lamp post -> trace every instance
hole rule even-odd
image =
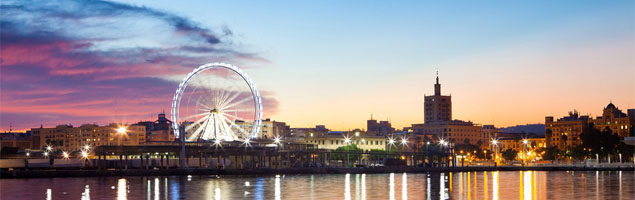
[[[523,153],[522,151],[523,158],[522,156],[523,160],[523,165],[525,165],[526,159],[527,161],[526,156],[529,154],[526,154],[528,150],[528,141],[527,139],[523,139],[522,144],[523,142]]]
[[[497,149],[498,145],[497,147],[498,141],[495,139],[493,139],[491,143],[492,143],[492,147],[494,148],[494,158],[493,158],[495,162],[495,166],[497,166],[498,156],[498,147]]]
[[[122,126],[120,126],[120,127],[116,129],[116,131],[118,135],[118,140],[119,146],[122,146],[121,139],[127,131],[126,127]]]
[[[346,145],[347,155],[346,153],[347,157],[347,161],[346,163],[348,168],[348,165],[350,165],[349,152],[350,154],[350,146],[348,146],[350,143],[350,139],[347,135],[346,137],[345,135],[344,142]]]

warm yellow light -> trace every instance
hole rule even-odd
[[[495,145],[499,142],[496,140],[492,140],[492,144]]]
[[[85,145],[84,148],[85,150],[89,150],[90,148],[90,146],[89,145]]]
[[[355,136],[359,136],[359,132],[355,132]]]
[[[46,147],[47,151],[51,151],[52,149],[52,147],[50,146],[48,146]]]
[[[126,127],[122,127],[124,126],[120,127],[116,129],[117,133],[121,134],[125,134],[127,130]]]
[[[67,152],[63,152],[63,157],[65,158],[69,158],[69,156]]]
[[[528,140],[524,139],[526,140],[523,140],[523,144],[528,144]]]
[[[86,159],[88,158],[88,153],[86,151],[82,151],[81,154],[82,157]]]

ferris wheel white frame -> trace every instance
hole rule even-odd
[[[172,102],[172,108],[171,117],[173,122],[172,124],[176,138],[180,138],[179,119],[179,111],[181,98],[185,90],[188,85],[188,82],[198,74],[206,70],[214,68],[223,68],[228,69],[234,72],[240,76],[246,82],[249,87],[253,97],[255,105],[255,112],[254,121],[252,125],[251,138],[257,138],[260,131],[262,120],[262,102],[260,94],[250,78],[242,70],[235,66],[230,64],[224,63],[210,63],[199,66],[187,75],[179,85]],[[250,138],[243,138],[247,140]]]

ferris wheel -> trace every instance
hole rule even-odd
[[[260,130],[262,115],[262,103],[260,94],[250,78],[240,69],[232,65],[224,63],[210,63],[198,67],[186,76],[179,86],[173,99],[171,112],[175,136],[179,138],[180,134],[185,134],[186,141],[205,141],[214,140],[215,142],[240,140],[247,141],[258,136]]]

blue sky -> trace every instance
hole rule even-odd
[[[453,2],[441,1],[345,1],[190,1],[117,1],[123,4],[142,7],[179,16],[219,36],[228,29],[233,34],[230,38],[220,37],[222,46],[259,58],[234,61],[246,70],[260,88],[277,102],[264,116],[290,123],[293,128],[324,124],[334,129],[365,127],[365,121],[372,114],[379,119],[390,119],[397,128],[423,122],[423,94],[432,94],[435,72],[439,68],[444,94],[453,94],[454,118],[501,126],[542,122],[546,115],[561,116],[573,108],[596,116],[610,100],[623,109],[635,107],[635,6],[633,1],[538,1],[526,2],[492,1]],[[151,33],[142,32],[132,45],[173,43],[173,38],[154,36],[151,32],[165,32],[148,19],[123,18],[126,23],[144,27]],[[126,37],[133,31],[107,29],[108,35]],[[169,108],[169,99],[163,107]]]

